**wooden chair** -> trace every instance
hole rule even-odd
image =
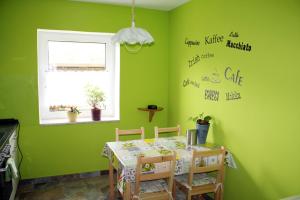
[[[119,141],[119,137],[125,135],[141,135],[141,139],[144,139],[144,127],[139,128],[141,129],[135,129],[125,130],[121,130],[117,128],[116,129],[116,136],[115,141]]]
[[[223,191],[224,169],[224,165],[225,151],[224,147],[220,147],[222,148],[217,150],[199,151],[193,151],[192,164],[191,163],[189,174],[182,175],[180,176],[176,176],[175,179],[174,187],[178,186],[179,189],[186,193],[187,197],[186,200],[191,200],[191,196],[195,195],[199,195],[212,192],[217,200],[223,200]]]
[[[177,127],[171,127],[161,128],[157,128],[159,127],[155,126],[155,138],[158,138],[160,134],[167,133],[175,133],[173,132],[177,133],[177,136],[179,136],[181,131],[180,125],[175,126]]]
[[[153,200],[151,199],[160,200],[169,200],[173,199],[172,194],[173,185],[174,181],[174,173],[176,161],[176,154],[174,151],[172,155],[152,157],[147,157],[139,156],[137,160],[136,175],[136,181],[134,189],[132,193],[132,199],[137,200]],[[143,166],[148,165],[160,163],[166,162],[167,169],[162,172],[152,173],[146,173],[142,171]]]

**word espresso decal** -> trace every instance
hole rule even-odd
[[[232,92],[227,92],[226,95],[226,100],[228,101],[233,100],[237,100],[241,99],[241,96],[239,92],[234,91]]]
[[[215,34],[211,36],[205,36],[205,45],[210,44],[220,43],[223,42],[224,37],[223,35],[219,35]]]
[[[201,87],[200,86],[200,83],[196,81],[190,80],[189,78],[183,81],[183,87],[188,87],[186,86],[191,85],[197,88]]]
[[[243,77],[240,74],[240,70],[238,70],[235,72],[230,68],[232,67],[227,67],[225,70],[224,74],[225,78],[226,79],[233,82],[234,83],[240,86],[242,86]]]
[[[250,52],[251,50],[251,45],[247,43],[245,44],[242,42],[232,42],[231,40],[227,40],[227,42],[226,47],[233,48],[241,50]]]
[[[187,37],[185,40],[185,44],[189,47],[196,46],[200,46],[200,42],[197,40],[189,40]]]
[[[205,100],[216,101],[220,100],[219,99],[219,91],[213,90],[205,90]]]
[[[201,56],[197,55],[192,58],[193,59],[188,60],[188,66],[191,67],[200,61],[200,57]]]

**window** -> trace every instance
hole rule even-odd
[[[63,31],[45,30],[37,29],[38,44],[39,102],[39,116],[40,124],[47,124],[68,123],[66,111],[71,106],[75,106],[79,109],[80,113],[77,120],[79,122],[85,122],[92,121],[91,114],[91,107],[87,102],[87,98],[85,89],[87,85],[97,86],[105,93],[105,99],[101,114],[101,121],[108,121],[119,120],[119,106],[120,52],[119,45],[111,43],[111,38],[114,34],[106,33],[97,33],[83,32]],[[52,107],[67,108],[53,110]]]

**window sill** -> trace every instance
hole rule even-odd
[[[65,119],[54,119],[44,120],[40,120],[40,125],[63,125],[76,124],[93,123],[113,122],[116,122],[120,120],[119,118],[113,117],[103,117],[102,116],[101,121],[94,121],[90,118],[78,118],[76,122],[69,122],[67,118]]]

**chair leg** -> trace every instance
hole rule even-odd
[[[223,189],[219,189],[219,200],[223,200]]]
[[[176,181],[174,181],[173,184],[172,192],[173,200],[177,199],[176,198]]]
[[[109,162],[109,198],[110,200],[114,200],[115,196],[114,198],[114,179],[113,175],[114,177],[113,173],[114,169],[113,171],[113,166],[111,160]]]
[[[187,200],[191,200],[191,196],[192,196],[190,191],[188,191],[187,194]]]
[[[219,189],[215,192],[215,194],[214,195],[216,200],[222,200],[223,198],[223,190]]]

